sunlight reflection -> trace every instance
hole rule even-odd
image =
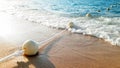
[[[10,15],[8,15],[5,13],[0,12],[0,37],[6,37],[11,35],[15,32],[14,29],[15,31],[14,27],[15,29],[14,25],[15,26],[12,20],[12,16],[11,18]]]
[[[7,15],[4,11],[5,11],[9,8],[11,8],[7,5],[9,5],[8,2],[4,1],[6,0],[1,0],[0,3],[0,37],[6,37],[11,35],[12,33],[13,35],[14,26],[11,22],[11,17]]]
[[[12,34],[13,32],[12,26],[10,24],[6,23],[2,22],[4,23],[0,23],[0,36],[4,37]]]

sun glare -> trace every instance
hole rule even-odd
[[[7,5],[5,1],[3,0],[1,1],[0,2],[0,36],[3,37],[4,37],[11,34],[12,32],[12,27],[9,23],[8,20],[9,22],[8,17],[4,16],[6,15],[1,12],[7,8],[6,5]]]
[[[14,28],[14,23],[12,23],[11,18],[10,16],[4,13],[0,13],[0,37],[6,37],[12,34],[13,34]]]
[[[0,23],[0,36],[4,37],[9,35],[12,34],[12,28],[10,24],[4,23]]]

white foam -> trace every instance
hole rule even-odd
[[[119,41],[120,35],[120,17],[115,17],[111,18],[107,17],[101,17],[93,18],[95,17],[91,18],[83,17],[73,18],[60,16],[59,14],[55,14],[48,12],[44,10],[33,10],[33,8],[28,7],[27,9],[26,7],[24,8],[25,7],[15,6],[18,7],[14,9],[16,10],[8,13],[12,13],[11,14],[13,13],[17,16],[33,22],[34,22],[44,25],[52,27],[61,28],[66,28],[66,25],[70,22],[72,21],[73,23],[74,21],[75,27],[74,29],[69,29],[69,31],[76,33],[80,33],[84,35],[87,35],[85,34],[89,35],[96,36],[96,37],[104,39],[104,40],[109,42],[114,45],[120,45],[120,39]],[[21,5],[25,5],[23,2]]]

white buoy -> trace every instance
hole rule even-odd
[[[32,40],[28,40],[24,42],[22,46],[22,50],[25,52],[23,54],[27,56],[29,56],[36,55],[38,52],[38,48],[39,50],[38,46],[37,42],[36,42]]]
[[[41,43],[38,43],[32,40],[29,40],[25,41],[23,45],[22,46],[22,50],[24,51],[24,55],[29,56],[33,56],[37,54],[38,52],[38,50],[39,48],[44,46],[45,45],[41,46],[41,45],[51,40],[60,35],[62,35],[60,34],[66,31],[66,29],[60,32],[45,40],[40,42]],[[67,29],[71,28],[75,27],[74,26],[73,22],[70,22],[67,27]],[[39,47],[39,45],[40,45],[40,46]]]
[[[22,50],[19,50],[7,56],[0,59],[0,63],[9,59],[13,57],[22,56],[20,55],[30,56],[34,56],[38,54],[39,48],[44,47],[42,46],[46,46],[42,44],[49,42],[55,38],[59,36],[63,33],[68,29],[70,29],[74,27],[74,26],[73,22],[71,22],[66,26],[69,27],[64,30],[58,33],[57,33],[51,37],[45,40],[40,42],[36,42],[32,40],[28,40],[24,42],[22,46]]]
[[[75,27],[74,26],[73,22],[69,22],[67,26],[68,29],[71,28]]]
[[[92,16],[89,12],[88,14],[87,12],[86,17],[92,17]]]

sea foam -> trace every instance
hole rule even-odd
[[[31,1],[29,4],[26,0],[26,2],[22,2],[20,3],[19,1],[19,4],[15,4],[13,5],[14,9],[11,9],[7,10],[8,13],[16,15],[18,17],[20,17],[26,20],[31,21],[34,23],[38,23],[49,27],[61,28],[65,29],[67,24],[70,22],[73,22],[74,24],[74,28],[69,30],[70,31],[74,33],[79,33],[85,35],[89,35],[94,36],[98,38],[101,38],[108,42],[109,42],[113,45],[117,45],[120,46],[120,17],[112,17],[104,16],[94,17],[94,16],[90,18],[91,17],[80,16],[82,17],[69,17],[69,14],[62,14],[66,16],[62,16],[60,13],[56,13],[49,11],[42,9],[44,8],[39,8],[34,5],[31,6]]]

